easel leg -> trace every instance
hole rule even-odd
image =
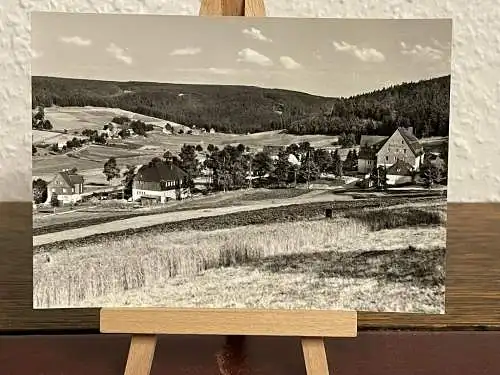
[[[328,375],[329,373],[327,360],[325,347],[323,338],[303,338],[301,339],[306,371],[307,375]]]
[[[156,335],[133,335],[131,341],[129,352],[125,370],[125,375],[149,375],[151,369],[155,351],[157,338]]]

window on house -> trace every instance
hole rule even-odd
[[[390,160],[389,159],[389,156],[386,156],[386,161]]]
[[[66,188],[64,188],[62,189],[63,193],[66,193]]]
[[[403,153],[406,153],[406,149],[403,149]]]

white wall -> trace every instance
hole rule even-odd
[[[500,33],[500,18],[498,14],[498,0],[469,1],[465,0],[422,0],[418,1],[400,0],[266,0],[268,16],[307,17],[356,17],[399,18],[454,17],[454,29],[452,85],[452,97],[449,194],[449,201],[500,201],[500,165],[497,161],[499,152],[497,141],[500,135],[500,97],[500,45],[497,37]],[[0,49],[2,53],[0,68],[0,132],[0,201],[31,201],[31,170],[30,67],[30,33],[29,10],[95,12],[114,12],[197,15],[199,7],[199,0],[2,0],[0,8]]]
[[[152,196],[161,198],[161,202],[164,203],[166,198],[170,199],[171,200],[175,200],[176,198],[176,191],[174,190],[158,191],[153,191],[137,189],[132,189],[132,199],[135,201],[139,199],[143,196]]]

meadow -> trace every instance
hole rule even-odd
[[[116,108],[94,107],[90,106],[82,107],[63,107],[51,106],[44,109],[46,119],[50,121],[54,130],[67,130],[72,133],[76,131],[81,131],[85,129],[89,129],[100,130],[115,117],[120,116],[126,116],[134,120],[139,120],[150,123],[157,126],[162,126],[165,122],[164,120],[142,115],[128,111]]]
[[[347,308],[440,313],[444,307],[444,259],[446,243],[446,204],[420,202],[414,205],[349,209],[339,213],[332,219],[298,217],[294,222],[284,217],[274,222],[254,223],[238,222],[234,225],[214,227],[180,225],[169,230],[145,230],[124,236],[109,235],[77,242],[68,240],[53,247],[46,245],[34,251],[34,307],[147,306],[193,307]]]

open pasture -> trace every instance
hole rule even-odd
[[[54,106],[45,108],[45,116],[52,124],[55,130],[62,130],[66,129],[70,132],[76,131],[80,131],[84,129],[93,129],[97,130],[101,129],[112,120],[115,116],[126,116],[134,120],[140,120],[155,126],[162,126],[166,121],[159,119],[134,113],[116,108],[86,107],[58,107]]]
[[[112,142],[128,144],[130,148],[138,148],[146,146],[151,148],[155,147],[159,151],[163,151],[168,150],[172,152],[179,152],[183,144],[201,145],[205,150],[210,143],[221,148],[227,145],[236,145],[240,144],[256,149],[265,146],[287,146],[293,143],[309,142],[314,148],[332,146],[332,143],[337,141],[338,137],[334,136],[316,135],[310,135],[298,136],[284,133],[280,131],[272,131],[245,135],[237,134],[218,133],[212,134],[208,133],[202,134],[176,134],[168,135],[159,131],[148,132],[148,137],[138,137],[128,138],[124,141],[114,141]]]
[[[109,158],[113,157],[118,160],[121,159],[142,156],[141,153],[121,148],[115,147],[110,147],[98,145],[93,144],[85,147],[78,151],[73,154],[78,158],[95,161],[105,163]]]
[[[81,139],[87,139],[88,137],[75,134],[71,133],[66,134],[58,132],[52,131],[45,131],[32,129],[32,141],[35,146],[38,144],[53,144],[62,142],[65,143],[70,140],[74,138]]]

